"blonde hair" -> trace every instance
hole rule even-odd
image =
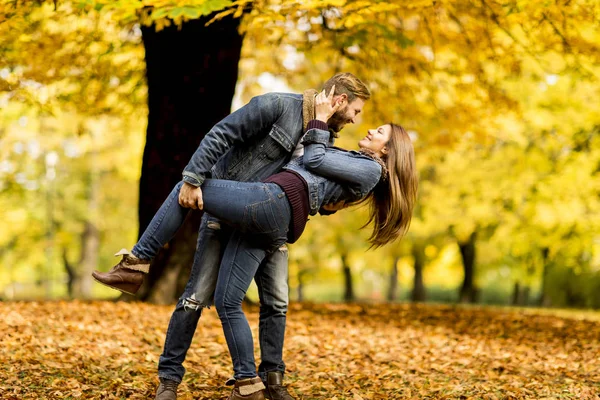
[[[418,186],[418,176],[412,142],[408,134],[401,126],[390,123],[392,130],[387,146],[389,152],[382,158],[386,165],[388,172],[387,179],[379,182],[374,189],[361,203],[368,201],[370,205],[370,217],[365,227],[373,221],[373,229],[369,241],[373,247],[380,247],[401,237],[406,233],[410,225],[413,209],[416,202]]]
[[[335,90],[334,95],[347,94],[349,104],[357,98],[364,100],[369,100],[371,95],[369,90],[363,82],[354,75],[350,73],[340,73],[335,75],[325,82],[323,89],[328,95],[331,89],[335,84]]]

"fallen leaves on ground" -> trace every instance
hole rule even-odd
[[[287,364],[286,383],[298,399],[366,400],[399,399],[598,399],[600,391],[600,322],[568,319],[522,311],[430,305],[392,305],[292,304],[289,313],[284,357]],[[148,305],[143,303],[75,302],[0,302],[0,399],[153,399],[157,384],[156,367],[173,307]],[[179,399],[226,399],[230,390],[223,384],[232,373],[229,355],[216,312],[212,309],[204,312],[186,361],[187,374],[179,388]],[[256,339],[258,310],[250,307],[247,311]]]

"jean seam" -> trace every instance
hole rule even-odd
[[[161,215],[159,220],[156,222],[152,228],[152,232],[151,230],[149,234],[150,237],[154,237],[154,235],[158,229],[158,228],[164,219],[173,202],[173,197],[172,199],[170,195],[166,198],[170,200],[167,204],[167,206],[164,211]]]
[[[223,188],[234,188],[235,190],[246,191],[251,191],[255,189],[251,188],[247,188],[238,186],[240,185],[230,184],[220,184],[215,182],[211,179],[206,181],[208,185],[209,186]]]
[[[278,205],[278,201],[277,197],[273,194],[271,190],[267,190],[268,192],[269,199],[271,202],[270,212],[272,217],[274,218],[276,227],[273,232],[277,232],[280,233],[279,231],[281,230],[279,220],[281,219],[278,219],[276,213],[273,211],[279,209]]]
[[[191,261],[193,262],[188,281],[188,283],[184,289],[184,292],[182,296],[184,298],[190,297],[191,295],[188,291],[188,284],[190,285],[189,290],[192,294],[196,292],[198,269],[195,262]],[[197,242],[195,250],[194,259],[199,249],[198,243],[202,237],[207,235],[206,228],[207,230],[208,217],[205,218],[203,214],[200,224],[200,229],[199,227]]]
[[[282,200],[273,194],[271,190],[268,190],[268,192],[269,198],[272,203],[271,210],[271,214],[274,218],[275,219],[276,229],[272,232],[278,232],[280,235],[282,229],[279,221],[283,219],[283,214],[282,214],[278,203]],[[285,192],[281,189],[284,194]],[[276,210],[274,214],[274,209]],[[279,218],[276,217],[279,216]]]
[[[268,322],[270,318],[265,318],[264,323],[264,331],[265,331],[261,336],[261,346],[265,345],[264,344],[263,342],[265,341],[268,336],[269,329],[268,328],[269,325]],[[265,294],[264,275],[261,274],[260,278],[262,290],[261,290],[265,304],[267,303],[267,300]]]
[[[227,311],[227,306],[223,303],[223,312],[225,317],[227,321],[228,328],[230,331],[231,336],[233,340],[238,361],[241,365],[241,359],[240,354],[235,336],[233,332]],[[230,265],[230,272],[227,279],[223,296],[224,296],[223,301],[226,302],[226,299],[229,292],[229,287],[232,276],[231,269],[232,265]],[[239,247],[240,241],[240,237],[237,238],[236,249],[235,254],[237,254]],[[236,257],[232,257],[231,264],[235,262]]]

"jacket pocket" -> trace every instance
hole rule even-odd
[[[247,165],[251,163],[253,159],[253,155],[251,151],[244,151],[238,148],[231,155],[227,162],[228,163],[227,170],[229,176],[235,175],[239,170],[247,168]]]
[[[261,149],[266,157],[271,160],[275,160],[285,156],[290,153],[294,150],[295,146],[288,134],[282,129],[276,125],[273,125],[268,138],[262,149]]]

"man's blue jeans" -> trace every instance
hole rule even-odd
[[[235,231],[230,227],[205,213],[202,219],[199,232],[196,252],[189,281],[172,314],[158,368],[159,376],[180,382],[185,372],[183,364],[203,308],[211,305],[219,274],[220,263],[224,251]],[[287,249],[284,247],[269,254],[260,265],[253,276],[258,286],[260,301],[259,337],[261,353],[261,363],[258,369],[260,375],[264,380],[267,372],[276,371],[285,372],[285,365],[282,359],[282,353],[288,301],[288,288]],[[132,251],[136,256],[148,259],[153,258],[164,244],[169,241],[183,222],[189,210],[178,205],[178,197],[181,183],[179,182],[165,201]]]

